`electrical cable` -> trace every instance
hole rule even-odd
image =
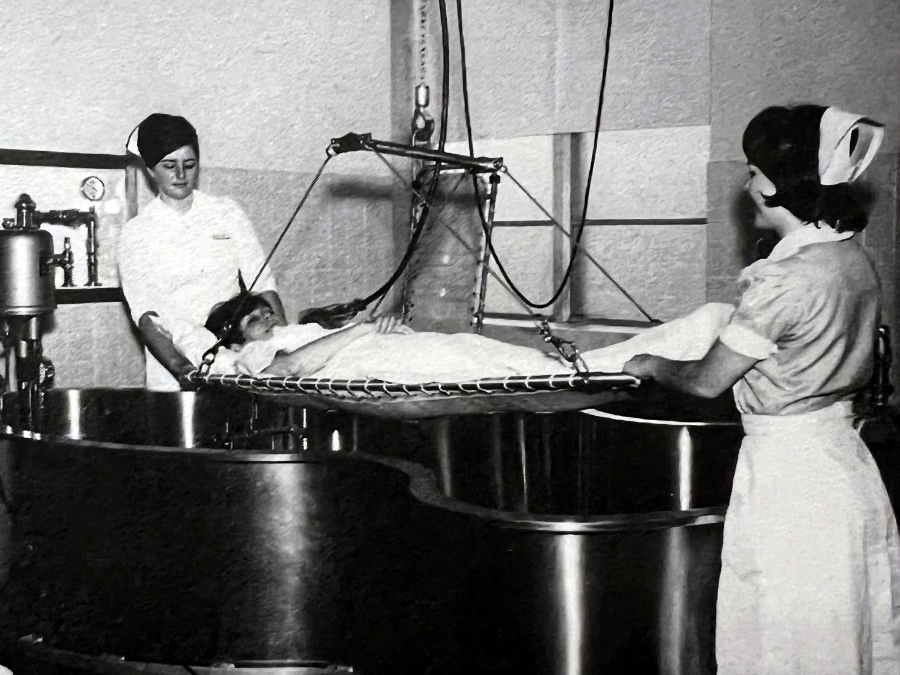
[[[361,300],[350,303],[353,307],[365,308],[378,298],[379,304],[400,277],[404,273],[413,254],[423,231],[430,211],[430,205],[423,202],[423,206],[413,230],[413,233],[404,255],[394,272],[386,282],[375,291]],[[450,86],[450,68],[449,33],[445,0],[439,0],[442,40],[442,90],[441,123],[438,142],[438,150],[444,153],[448,129]],[[433,170],[434,176],[428,192],[429,202],[433,200],[439,185],[441,166],[441,162],[436,162]]]
[[[608,11],[603,65],[594,134],[594,141],[583,203],[583,212],[567,267],[559,286],[548,302],[534,302],[522,293],[509,276],[494,248],[490,231],[485,219],[478,190],[477,179],[473,178],[475,190],[475,200],[488,248],[500,271],[512,290],[520,299],[531,307],[539,309],[549,307],[558,300],[571,276],[586,222],[589,198],[596,158],[608,72],[608,66],[611,47],[611,33],[614,5],[614,0],[608,0]],[[470,156],[474,156],[474,147],[468,96],[467,67],[465,57],[465,43],[461,0],[457,0],[457,4],[463,98]],[[611,277],[601,268],[604,274]],[[645,315],[650,317],[641,309]]]
[[[581,254],[589,260],[616,288],[621,293],[651,322],[658,322],[658,320],[651,317],[651,316],[636,299],[631,296],[625,289],[586,249],[581,249]],[[566,230],[532,194],[523,186],[505,166],[502,170],[513,182],[537,207],[546,216],[550,222],[568,238],[571,240],[574,236]]]
[[[321,177],[332,156],[327,153],[326,158],[318,170],[271,250],[250,285],[247,289],[243,299],[235,309],[230,320],[223,328],[222,337],[218,338],[215,344],[203,353],[201,368],[208,371],[214,361],[219,348],[231,337],[235,323],[243,310],[253,288],[277,250],[309,196]]]
[[[252,290],[275,253],[309,196],[331,159],[332,155],[327,155],[325,160],[321,165],[287,223],[283,229],[263,264],[248,288],[248,293]]]
[[[424,228],[430,208],[426,202],[423,207],[406,252],[391,277],[381,287],[364,299],[348,303],[351,309],[360,311],[377,298],[383,298],[405,270]],[[439,138],[439,150],[444,151],[447,133],[447,122],[449,114],[449,36],[447,26],[446,8],[444,0],[440,0],[441,8],[443,69],[442,84],[442,101],[441,128]],[[247,291],[251,292],[285,236],[331,158],[330,153],[314,178]],[[204,353],[203,362],[207,371],[213,362],[218,349],[222,346],[231,332],[235,321],[243,309],[243,303],[239,304],[223,335],[211,348]],[[429,192],[429,198],[436,194],[440,176],[440,162],[434,167],[434,177]]]

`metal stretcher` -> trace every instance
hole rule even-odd
[[[287,403],[325,409],[335,409],[385,418],[410,419],[507,412],[559,412],[590,408],[628,397],[628,391],[637,387],[641,381],[629,375],[598,373],[574,373],[563,375],[538,375],[498,377],[450,383],[434,382],[415,384],[403,384],[378,380],[284,377],[255,378],[247,375],[201,375],[198,371],[190,376],[191,381],[200,386],[214,386],[249,391]]]

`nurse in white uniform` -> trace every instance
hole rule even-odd
[[[265,256],[252,225],[240,207],[231,199],[213,196],[197,189],[200,167],[198,138],[195,130],[185,118],[156,113],[146,118],[137,129],[138,150],[153,179],[159,195],[140,214],[124,225],[118,244],[118,264],[121,283],[132,316],[146,347],[146,387],[158,390],[178,390],[180,379],[197,365],[174,347],[173,340],[207,346],[212,336],[202,326],[215,303],[238,292],[238,270],[251,281],[262,268]],[[253,288],[267,299],[281,325],[285,323],[284,312],[272,274],[266,269]],[[224,363],[229,356],[224,352],[217,358]]]
[[[876,465],[852,424],[852,399],[871,379],[876,331],[880,322],[880,286],[873,265],[854,237],[868,222],[848,186],[870,162],[884,134],[880,125],[832,107],[769,108],[750,121],[742,140],[749,167],[748,190],[757,207],[757,226],[774,229],[780,240],[769,257],[743,270],[741,302],[715,345],[701,361],[677,362],[655,356],[641,355],[626,363],[625,372],[700,396],[715,396],[732,387],[745,430],[726,519],[717,609],[716,653],[720,675],[887,675],[900,673],[900,545],[894,514]]]

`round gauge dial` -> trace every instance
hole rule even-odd
[[[81,181],[81,193],[83,197],[91,201],[99,201],[105,195],[105,184],[101,179],[95,176],[91,176]]]

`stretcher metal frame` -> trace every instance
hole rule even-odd
[[[393,419],[414,419],[434,417],[509,412],[529,412],[546,413],[586,409],[628,397],[641,381],[625,374],[587,373],[493,377],[457,382],[433,382],[410,384],[364,379],[277,377],[256,378],[246,375],[201,374],[194,371],[188,379],[197,386],[216,386],[247,391],[276,399],[287,404],[309,406],[322,409],[335,409]]]

